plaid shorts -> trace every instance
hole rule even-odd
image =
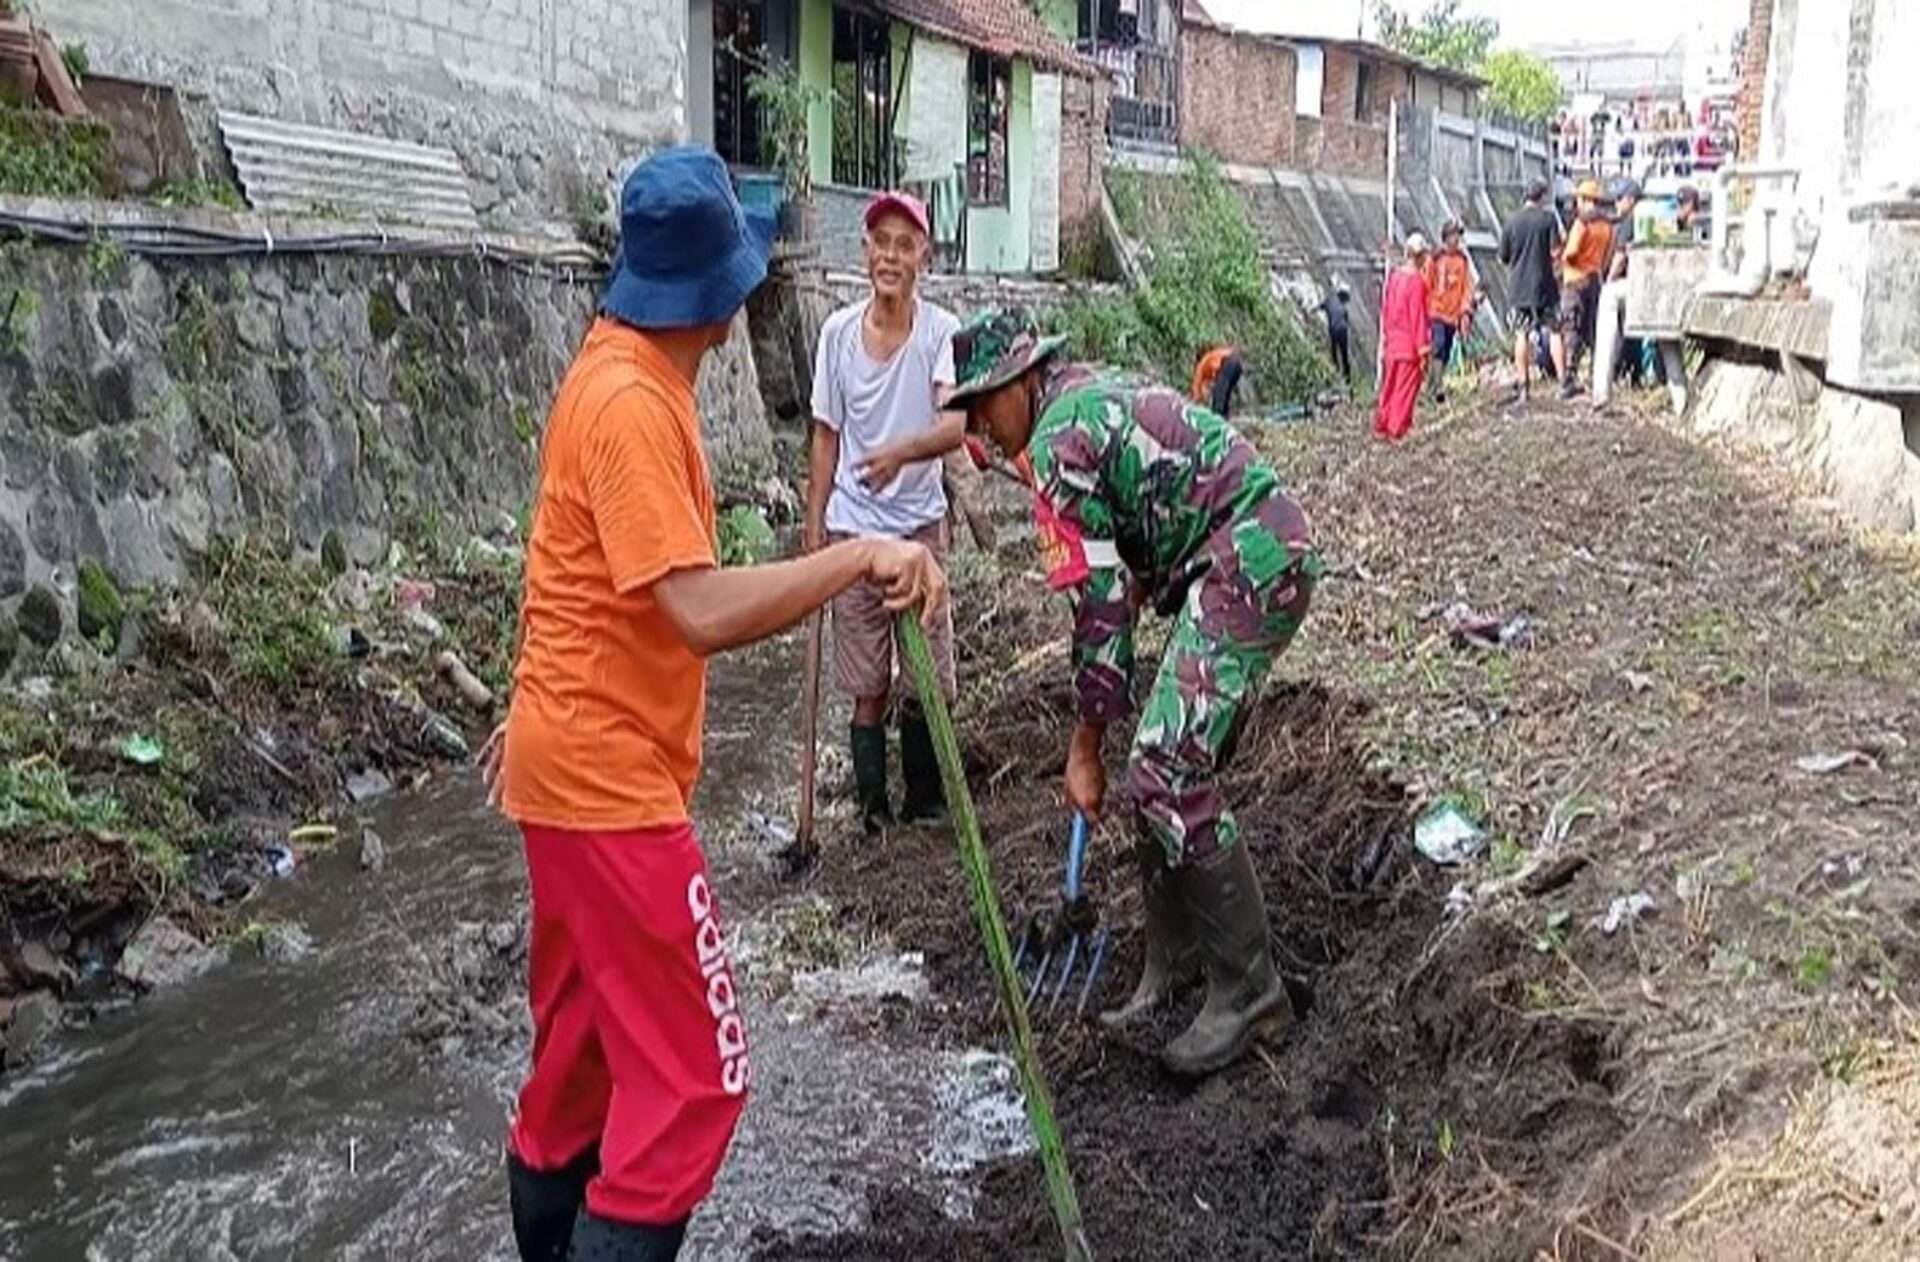
[[[836,687],[855,699],[888,696],[892,690],[895,662],[896,631],[894,616],[886,610],[879,589],[864,580],[851,587],[833,602],[833,662]],[[945,696],[950,703],[957,692],[951,598],[926,634]],[[923,527],[907,537],[928,547],[944,570],[947,562],[950,539],[947,520],[941,519]],[[901,655],[904,695],[912,695],[914,690]],[[836,543],[858,536],[832,531],[828,539]]]

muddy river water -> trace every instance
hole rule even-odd
[[[363,874],[351,852],[318,856],[262,896],[258,915],[296,922],[313,941],[309,954],[277,963],[245,953],[196,982],[113,1012],[64,1038],[32,1069],[0,1081],[0,1258],[31,1262],[77,1259],[510,1259],[513,1255],[501,1168],[501,1137],[526,1050],[522,1035],[454,1055],[416,1035],[419,988],[462,924],[512,922],[525,891],[516,834],[486,809],[476,778],[464,775],[384,804],[367,818],[387,841],[385,870]],[[870,1182],[912,1180],[964,1213],[972,1166],[1024,1143],[1002,1060],[965,1049],[905,1051],[862,1032],[861,1011],[883,994],[912,996],[914,960],[877,945],[849,968],[802,977],[804,995],[775,998],[756,984],[754,952],[743,951],[756,1090],[715,1196],[695,1219],[683,1257],[749,1257],[756,1233],[835,1229],[860,1223]],[[722,896],[746,890],[729,908],[736,936],[749,940],[793,898],[765,879],[767,840],[745,822],[755,812],[789,819],[795,750],[798,635],[715,665],[711,686],[707,775],[697,812]]]

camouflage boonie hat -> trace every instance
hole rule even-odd
[[[1034,320],[1023,308],[985,310],[971,319],[954,335],[954,353],[958,383],[948,402],[959,403],[1004,386],[1059,351],[1069,339],[1062,336],[1042,337]]]

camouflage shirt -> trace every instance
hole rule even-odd
[[[1179,610],[1193,581],[1215,565],[1237,566],[1258,590],[1299,563],[1319,572],[1304,516],[1283,496],[1277,474],[1229,423],[1175,391],[1075,364],[1059,364],[1045,370],[1029,452],[1035,480],[1035,511],[1049,586],[1076,593],[1073,656],[1079,712],[1087,721],[1110,722],[1130,713],[1135,610],[1129,596],[1127,571],[1141,583],[1154,608],[1168,617]],[[1278,517],[1286,523],[1255,560],[1230,528],[1257,515],[1271,518],[1276,497],[1286,508]]]

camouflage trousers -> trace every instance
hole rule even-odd
[[[1284,651],[1304,620],[1321,563],[1305,539],[1305,519],[1287,497],[1275,495],[1255,517],[1225,527],[1212,545],[1214,563],[1189,589],[1138,724],[1127,773],[1128,786],[1144,833],[1164,847],[1169,867],[1200,860],[1234,845],[1239,831],[1218,784],[1273,660]]]

